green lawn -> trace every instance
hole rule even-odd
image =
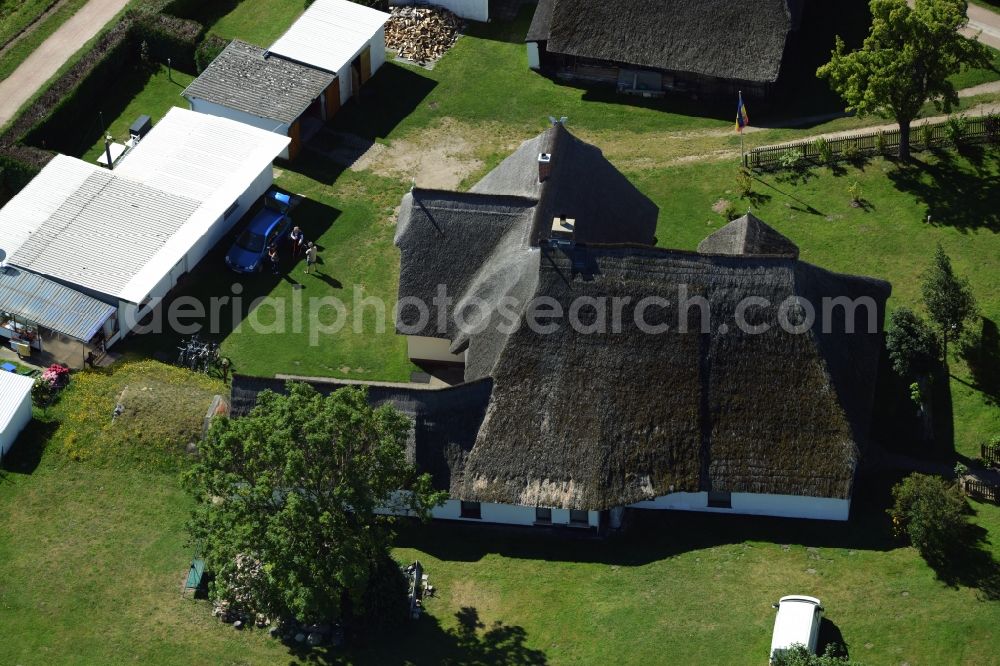
[[[0,0],[0,46],[4,45],[16,35],[40,17],[43,12],[52,4],[52,0]]]
[[[301,0],[246,0],[236,3],[232,2],[204,3],[205,8],[203,12],[196,12],[190,18],[203,22],[214,34],[226,39],[238,38],[265,48],[270,46],[304,10],[308,3]],[[231,10],[220,17],[218,7]]]
[[[814,593],[828,609],[824,637],[846,642],[852,657],[866,664],[997,664],[1000,659],[991,648],[1000,614],[1000,603],[981,601],[969,585],[981,582],[971,567],[942,572],[942,580],[913,551],[890,540],[884,508],[889,479],[871,478],[859,486],[850,524],[659,513],[644,514],[627,534],[604,542],[472,526],[402,526],[395,554],[400,561],[421,560],[438,592],[424,618],[386,640],[346,653],[297,654],[258,631],[238,632],[212,618],[206,602],[181,598],[180,586],[195,548],[185,542],[184,524],[192,505],[178,483],[179,446],[200,420],[219,382],[145,360],[119,366],[112,372],[77,373],[61,399],[29,427],[0,472],[0,556],[5,565],[0,587],[1,664],[286,664],[290,663],[423,664],[584,664],[609,663],[761,664],[766,655],[773,619],[772,600],[785,593]],[[1000,507],[972,504],[987,541],[979,552],[984,572],[995,572],[1000,554]],[[126,412],[114,422],[110,410],[121,399]]]
[[[0,58],[0,79],[7,77],[44,41],[84,5],[87,0],[67,0],[67,2],[35,27],[29,34],[23,36],[5,53]]]
[[[180,94],[195,77],[175,69],[168,73],[166,66],[159,66],[149,77],[137,94],[129,99],[118,116],[112,120],[109,114],[105,116],[111,122],[107,130],[117,143],[122,143],[128,139],[128,128],[139,115],[149,115],[155,124],[174,106],[188,108],[188,104]],[[81,157],[88,162],[95,161],[104,151],[104,139],[101,135]]]

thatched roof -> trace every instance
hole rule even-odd
[[[745,334],[733,326],[735,305],[745,296],[765,297],[775,305],[753,313],[774,323],[778,305],[789,296],[871,295],[879,305],[879,330],[889,287],[883,282],[833,274],[792,259],[772,257],[728,257],[640,248],[578,246],[570,254],[543,249],[536,294],[555,298],[567,309],[576,297],[629,297],[622,332],[584,334],[562,325],[554,334],[540,335],[523,326],[505,339],[490,372],[495,384],[487,414],[460,481],[452,484],[452,494],[462,499],[571,508],[603,509],[678,491],[715,490],[849,498],[858,452],[867,430],[880,344],[879,334],[825,336],[818,320],[812,332],[796,336],[775,326],[765,334]],[[693,294],[703,295],[711,305],[713,332],[701,335],[697,308],[691,312],[691,333],[678,333],[677,309],[665,311],[672,332],[650,336],[632,325],[635,302],[649,295],[675,302],[682,283]],[[731,328],[724,333],[717,327],[722,322]],[[469,357],[478,352],[474,338]]]
[[[546,49],[550,52],[652,68],[750,82],[767,83],[777,81],[789,32],[796,27],[800,13],[799,0],[760,0],[750,5],[722,0],[620,0],[616,3],[597,0],[542,0],[538,6],[526,41],[547,41]]]
[[[447,490],[458,481],[466,456],[471,449],[482,421],[492,388],[492,382],[487,380],[440,389],[378,385],[365,385],[369,402],[374,408],[388,403],[414,420],[407,446],[407,460],[416,465],[419,473],[431,473],[436,489]],[[258,394],[265,390],[287,394],[287,383],[285,379],[256,377],[234,374],[232,381],[231,417],[236,418],[248,415],[256,404]],[[327,380],[305,382],[325,396],[344,387],[360,385],[355,382]]]
[[[421,335],[455,338],[455,313],[462,310],[463,296],[474,296],[494,302],[526,276],[532,263],[537,267],[537,256],[526,251],[550,237],[553,218],[559,215],[574,219],[576,242],[653,244],[659,209],[606,160],[599,149],[574,137],[562,124],[557,124],[521,146],[465,194],[416,188],[404,197],[399,214],[395,242],[401,253],[399,298],[418,298],[430,305],[440,283],[446,285],[457,306],[448,312],[448,331],[438,331],[433,315]],[[551,155],[551,175],[539,183],[538,154]],[[415,308],[402,308],[399,324],[409,328],[417,322],[420,314]]]
[[[461,499],[581,509],[605,509],[677,491],[715,490],[849,498],[859,449],[868,434],[888,283],[835,274],[799,261],[795,244],[750,213],[703,240],[697,253],[652,248],[657,210],[590,146],[576,140],[560,124],[527,142],[466,194],[415,190],[403,200],[396,240],[401,252],[400,297],[417,296],[429,303],[442,283],[451,298],[447,331],[435,331],[435,312],[422,334],[448,338],[452,352],[466,351],[465,381],[492,380],[490,403],[461,474],[451,474],[451,494]],[[580,333],[563,321],[554,333],[540,335],[527,326],[526,311],[534,298],[554,299],[567,314],[579,296],[624,303],[619,331]],[[639,331],[632,308],[650,296],[677,304],[681,286],[710,302],[711,328],[701,333],[698,307],[689,310],[692,333],[678,333],[677,309],[654,309],[670,326],[670,333],[655,335]],[[869,296],[875,304],[876,332],[845,334],[843,309],[822,312],[822,298]],[[778,307],[791,296],[807,299],[818,309],[815,324],[801,335],[778,327]],[[772,305],[747,311],[752,318],[772,324],[767,333],[751,334],[736,328],[736,306],[747,296],[765,297]],[[573,244],[559,246],[549,241],[553,212],[565,208],[577,221]],[[537,153],[552,151],[552,174],[541,184],[537,178]],[[475,330],[459,331],[454,318],[474,313],[486,321],[466,320]],[[511,301],[515,327],[497,327],[509,321]],[[414,322],[403,308],[401,322]]]
[[[799,249],[792,241],[753,215],[749,211],[746,215],[731,222],[706,238],[698,246],[698,252],[708,254],[741,255],[799,257]]]

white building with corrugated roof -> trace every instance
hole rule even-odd
[[[175,107],[110,171],[72,157],[58,155],[0,211],[0,253],[5,267],[0,273],[0,334],[42,351],[47,335],[50,342],[74,340],[80,345],[77,366],[89,351],[102,351],[119,340],[207,254],[273,183],[272,161],[288,146],[289,138],[227,119]]]
[[[10,372],[0,371],[0,461],[7,455],[20,433],[32,418],[32,408],[31,393],[34,382],[32,378]]]

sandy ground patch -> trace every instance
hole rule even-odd
[[[434,189],[455,189],[470,174],[481,168],[483,163],[476,155],[480,147],[471,127],[446,119],[437,126],[406,138],[395,141],[389,146],[374,144],[351,166],[351,170],[369,170],[379,175],[415,181],[418,187]]]

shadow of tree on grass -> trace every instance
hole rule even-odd
[[[1000,232],[1000,208],[997,204],[994,188],[984,185],[992,179],[996,179],[1000,166],[1000,156],[996,151],[987,150],[975,162],[960,158],[956,153],[949,151],[938,151],[922,158],[914,158],[911,163],[889,172],[889,176],[899,190],[909,193],[926,206],[926,215],[930,215],[930,223],[939,226],[949,226],[964,232],[979,229]]]

